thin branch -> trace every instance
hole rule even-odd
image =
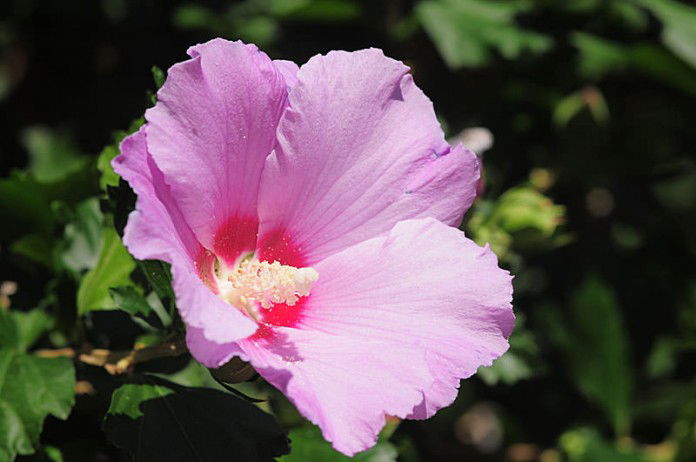
[[[106,349],[95,349],[88,347],[78,351],[72,348],[36,350],[35,355],[42,357],[51,358],[60,357],[77,358],[78,361],[91,365],[105,368],[110,374],[115,375],[131,372],[136,364],[167,357],[174,357],[188,352],[184,339],[179,339],[174,341],[164,342],[156,345],[138,348],[131,350],[113,351]]]

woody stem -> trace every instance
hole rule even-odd
[[[130,350],[113,351],[105,349],[97,349],[89,347],[78,350],[71,348],[37,350],[35,353],[37,356],[50,358],[55,357],[66,357],[73,358],[86,364],[103,367],[112,375],[121,374],[131,370],[137,364],[161,358],[178,356],[188,352],[184,339],[180,338],[172,341],[163,342],[159,344]]]

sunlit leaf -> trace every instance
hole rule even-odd
[[[416,10],[418,16],[425,29],[435,43],[441,55],[450,68],[455,68],[480,66],[487,63],[491,56],[492,48],[508,59],[518,58],[523,52],[540,53],[549,49],[553,43],[550,38],[542,34],[524,29],[514,23],[514,16],[530,8],[531,3],[523,1],[492,2],[480,0],[428,0],[419,4]]]
[[[100,253],[97,265],[84,276],[78,289],[77,300],[78,315],[93,310],[114,309],[116,306],[109,293],[110,288],[129,284],[129,274],[135,269],[135,262],[129,254],[113,228],[104,228],[102,232]]]
[[[569,462],[647,462],[651,460],[636,450],[627,448],[621,448],[603,439],[599,433],[595,430],[586,428],[569,431],[563,434],[560,439],[560,446],[567,456]]]
[[[595,121],[599,125],[606,125],[609,119],[609,113],[607,104],[601,91],[595,87],[588,86],[561,99],[556,105],[553,115],[554,122],[560,127],[564,127],[582,111],[587,108]]]
[[[16,454],[29,454],[35,451],[44,419],[49,414],[61,419],[66,419],[74,403],[75,376],[72,363],[68,358],[41,358],[7,349],[0,349],[0,460],[12,460]]]
[[[27,350],[47,331],[53,326],[54,322],[52,318],[45,312],[39,309],[34,309],[26,312],[13,311],[9,313],[13,318],[17,329],[18,343],[18,347],[23,350]]]
[[[69,175],[83,168],[88,159],[80,153],[68,137],[63,134],[56,133],[45,127],[37,127],[26,128],[22,135],[22,140],[30,156],[29,171],[37,181],[44,183],[51,183],[65,179]]]
[[[45,456],[48,461],[55,462],[63,462],[64,460],[63,456],[61,452],[57,447],[51,446],[43,446],[42,449]]]
[[[608,7],[608,13],[610,17],[615,18],[623,25],[630,29],[637,31],[644,31],[649,24],[649,20],[648,16],[642,8],[631,0],[626,1],[615,1],[608,4],[602,3]]]
[[[118,186],[119,176],[116,174],[111,166],[111,162],[119,153],[117,145],[109,145],[102,150],[97,160],[97,169],[101,172],[100,181],[100,187],[105,190],[107,186]]]
[[[672,0],[636,0],[642,5],[654,13],[662,22],[663,27],[662,36],[662,40],[667,47],[678,56],[693,67],[696,68],[696,7]]]
[[[0,310],[0,460],[13,460],[16,454],[32,454],[37,447],[39,436],[45,417],[50,414],[61,419],[66,419],[74,402],[75,375],[72,362],[65,358],[40,358],[25,352],[51,325],[52,321],[46,314],[38,310],[25,313]]]
[[[530,229],[535,230],[543,235],[548,236],[552,234],[561,222],[564,212],[564,208],[555,204],[547,197],[532,188],[518,187],[506,191],[499,199],[495,213],[503,228],[510,233],[514,233]]]
[[[53,325],[53,321],[51,317],[40,309],[28,311],[0,310],[0,348],[5,349],[13,349],[17,351],[25,351],[44,333]]]
[[[166,79],[166,72],[156,66],[152,66],[151,71],[155,85],[156,90],[157,89],[161,88],[164,83]],[[134,127],[131,125],[131,133]]]
[[[562,127],[567,125],[569,121],[576,117],[582,110],[585,106],[585,102],[581,93],[575,92],[561,99],[556,106],[554,110],[553,117],[555,124]]]
[[[97,198],[91,198],[81,203],[75,208],[75,220],[65,226],[65,250],[61,251],[60,260],[64,267],[78,274],[85,269],[93,268],[97,263],[99,255],[99,249],[103,216],[99,207],[99,202]]]
[[[119,144],[128,135],[137,131],[144,122],[142,117],[131,122],[130,126],[127,130],[114,133],[113,138],[113,143],[105,147],[98,156],[97,163],[97,167],[101,174],[99,184],[102,190],[106,190],[108,186],[118,187],[119,177],[114,171],[111,165],[111,161],[119,154]],[[153,74],[157,87],[161,86],[158,81],[164,78],[164,72],[153,66]]]
[[[474,240],[481,245],[489,244],[491,249],[503,259],[511,247],[522,250],[537,249],[558,245],[562,243],[557,232],[564,220],[565,208],[554,203],[551,199],[540,192],[529,186],[520,186],[511,188],[502,194],[495,202],[481,201],[475,205],[474,211],[468,223],[468,227]]]

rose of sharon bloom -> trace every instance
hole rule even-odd
[[[219,367],[235,356],[250,362],[262,377],[282,391],[340,452],[350,455],[373,446],[387,416],[424,420],[455,399],[459,382],[506,351],[514,320],[511,305],[511,276],[497,266],[497,258],[487,247],[481,248],[455,228],[474,198],[480,168],[475,154],[460,146],[447,145],[430,101],[415,85],[407,67],[374,49],[351,52],[336,51],[312,58],[299,69],[293,62],[272,60],[254,46],[217,39],[189,49],[190,59],[171,67],[155,106],[145,113],[146,124],[123,142],[113,167],[138,193],[136,209],[129,217],[123,242],[137,259],[161,259],[171,264],[178,309],[187,326],[187,344],[194,357],[209,368]]]

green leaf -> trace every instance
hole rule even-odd
[[[201,29],[215,35],[239,38],[262,45],[271,43],[276,36],[278,27],[277,20],[270,15],[273,2],[261,1],[245,1],[231,4],[227,11],[223,14],[210,8],[199,5],[183,5],[176,9],[173,21],[176,26],[185,29]]]
[[[608,8],[607,12],[609,17],[616,20],[620,24],[630,30],[638,32],[643,32],[649,24],[649,18],[645,10],[630,0],[628,1],[622,1],[607,3],[602,4]]]
[[[669,337],[660,337],[655,342],[650,353],[647,358],[646,371],[649,377],[654,378],[658,378],[665,377],[672,373],[676,367],[677,348],[677,341]]]
[[[692,412],[696,410],[696,381],[687,382],[685,381],[680,382],[670,381],[653,382],[655,385],[641,393],[641,399],[634,404],[634,412],[637,420],[644,422],[651,422],[651,424],[664,424],[665,428],[675,422],[675,417],[684,411],[689,404],[693,407]],[[696,440],[694,440],[694,447],[696,450]],[[696,412],[694,412],[692,417],[696,417]]]
[[[676,442],[677,450],[673,460],[676,462],[688,462],[693,461],[696,457],[696,394],[693,389],[691,395],[682,399],[679,408],[678,417],[676,421],[673,425],[673,434],[671,440]]]
[[[213,20],[215,19],[215,15],[213,11],[205,6],[193,4],[184,4],[176,9],[173,19],[173,23],[175,27],[186,30],[189,29],[205,28],[206,26],[212,29],[213,24],[218,24],[218,22]],[[221,19],[217,17],[217,21],[221,21]]]
[[[120,178],[113,169],[110,162],[119,154],[118,145],[109,145],[104,147],[97,159],[97,167],[101,174],[99,183],[101,190],[106,190],[107,186],[117,186]]]
[[[21,341],[18,327],[13,316],[9,311],[0,309],[0,348],[9,348],[18,350],[22,350],[21,345]]]
[[[32,127],[24,130],[22,137],[23,143],[30,156],[29,171],[38,182],[45,183],[53,183],[64,179],[71,174],[83,168],[87,162],[87,158],[81,154],[67,136],[55,133],[46,127]]]
[[[15,172],[10,177],[0,180],[0,213],[3,217],[3,225],[0,229],[0,239],[10,241],[27,232],[33,232],[38,234],[47,235],[53,222],[50,201],[46,196],[44,188],[24,172]]]
[[[292,430],[289,435],[292,450],[290,454],[285,456],[280,459],[281,462],[303,462],[307,461],[340,462],[356,461],[367,462],[396,462],[398,454],[394,446],[387,442],[381,442],[369,450],[358,454],[351,458],[344,455],[331,448],[331,444],[324,439],[319,429],[314,426],[304,426]]]
[[[179,385],[190,387],[205,387],[209,388],[222,389],[222,387],[212,376],[209,370],[199,362],[193,359],[191,359],[188,364],[182,369],[170,374],[157,374],[158,376],[171,381]]]
[[[507,233],[515,233],[527,230],[533,230],[545,236],[551,235],[562,221],[565,211],[564,207],[556,205],[547,197],[532,188],[526,187],[518,187],[510,189],[501,195],[495,211],[496,219]]]
[[[417,6],[416,13],[426,31],[434,42],[444,60],[450,68],[475,67],[486,64],[491,59],[491,49],[495,49],[507,59],[515,59],[525,52],[540,53],[549,49],[553,42],[548,36],[526,30],[514,24],[514,16],[530,8],[531,3],[524,1],[515,1],[493,2],[481,0],[427,0]]]
[[[510,339],[510,349],[501,357],[495,360],[490,367],[480,367],[476,374],[488,385],[494,385],[501,382],[507,385],[512,385],[521,380],[529,379],[537,374],[542,368],[538,357],[539,353],[538,347],[531,331],[527,329],[523,328],[523,318],[521,314],[518,318],[517,325]]]
[[[144,296],[136,291],[136,289],[132,286],[124,286],[120,287],[113,287],[108,290],[115,304],[116,308],[120,309],[132,315],[136,315],[139,314],[145,316],[149,315],[152,311],[152,308]]]
[[[54,322],[52,317],[45,312],[39,309],[35,309],[27,312],[22,312],[14,311],[10,313],[14,318],[17,329],[19,340],[18,344],[21,349],[27,350],[46,332],[53,327]]]
[[[351,20],[359,17],[361,10],[360,5],[356,2],[345,0],[317,0],[297,2],[290,2],[294,3],[292,8],[288,8],[282,5],[287,2],[287,0],[271,2],[275,4],[272,13],[276,14],[284,19],[304,21],[316,23],[321,22],[339,22]]]
[[[680,211],[684,213],[691,213],[696,206],[696,163],[690,160],[680,163],[679,171],[667,178],[655,182],[652,186],[653,193],[662,205],[674,211]]]
[[[51,255],[53,248],[53,241],[42,235],[38,234],[27,234],[15,240],[11,245],[10,249],[14,254],[21,255],[38,263],[50,267],[51,261],[47,259],[47,255]]]
[[[625,45],[607,40],[587,33],[575,32],[571,34],[571,42],[580,50],[579,71],[584,77],[594,80],[598,79],[609,73],[623,71],[630,68],[635,69],[646,75],[696,95],[696,72],[682,61],[675,57],[661,46],[650,43],[641,43],[630,45]]]
[[[575,32],[570,35],[570,41],[580,52],[580,58],[579,69],[581,74],[585,77],[591,79],[597,79],[610,72],[624,69],[629,64],[629,60],[626,49],[622,46],[613,42],[600,38],[590,34],[579,32]]]
[[[560,438],[559,445],[563,451],[568,457],[568,462],[647,462],[653,459],[645,456],[636,450],[628,448],[620,448],[611,444],[603,439],[596,430],[587,428],[582,428],[564,433]]]
[[[630,428],[631,417],[630,406],[633,384],[633,372],[630,364],[628,340],[614,292],[598,276],[590,276],[572,296],[570,310],[564,320],[557,309],[551,307],[542,311],[547,325],[546,329],[552,340],[564,354],[571,374],[580,391],[591,401],[601,407],[613,425],[617,435],[626,435]]]
[[[66,419],[74,403],[75,374],[72,362],[66,358],[41,358],[8,349],[0,349],[0,460],[12,460],[18,454],[30,454],[36,450],[44,419],[49,414],[61,419]]]
[[[554,123],[558,126],[562,127],[567,125],[569,121],[576,117],[586,105],[581,92],[575,92],[561,99],[554,109],[553,116]]]
[[[114,171],[111,165],[111,161],[120,153],[119,148],[120,142],[127,136],[138,130],[144,124],[144,119],[142,117],[131,122],[127,130],[123,131],[118,131],[113,134],[113,143],[105,147],[98,156],[97,163],[97,168],[101,174],[99,183],[101,190],[106,191],[108,186],[118,187],[119,177]],[[159,75],[155,73],[155,69],[162,73],[164,73],[156,67],[152,67],[153,75],[157,84]]]
[[[554,122],[561,127],[565,126],[586,107],[589,111],[598,125],[606,125],[609,119],[609,113],[607,104],[601,92],[597,88],[588,86],[561,99],[556,106],[553,115]]]
[[[222,391],[205,388],[193,388],[183,387],[162,379],[146,376],[144,384],[126,384],[115,391],[104,424],[104,429],[109,439],[116,445],[126,450],[135,461],[170,460],[211,460],[270,461],[288,451],[287,439],[275,420],[254,405]]]
[[[101,232],[103,217],[99,207],[99,202],[97,198],[91,198],[77,205],[75,213],[75,219],[65,226],[65,249],[61,252],[59,257],[63,266],[77,274],[84,270],[95,267],[98,261]]]
[[[118,414],[127,416],[135,420],[144,415],[140,407],[141,403],[148,400],[156,398],[160,398],[175,392],[174,390],[165,386],[133,384],[126,384],[114,391],[108,413],[114,415]]]
[[[171,284],[172,280],[170,269],[168,264],[164,262],[156,260],[138,260],[137,264],[160,299],[165,300],[169,299],[173,301],[174,295]]]
[[[641,72],[665,83],[673,86],[696,96],[696,71],[670,53],[661,46],[651,43],[644,43],[632,46],[628,50],[632,65]]]
[[[483,367],[478,370],[477,375],[488,385],[495,385],[501,382],[507,385],[513,385],[519,381],[530,378],[534,375],[532,370],[525,360],[515,353],[510,351],[501,357],[495,360],[493,364],[489,367]]]
[[[696,69],[696,8],[673,0],[636,0],[642,5],[658,17],[663,24],[662,36],[662,40],[667,47],[676,55]]]
[[[494,252],[504,259],[511,246],[521,250],[538,249],[546,247],[554,247],[563,243],[558,232],[560,226],[564,221],[565,207],[555,204],[552,200],[530,186],[517,186],[505,191],[495,202],[485,201],[479,201],[475,206],[468,227],[474,240],[481,245],[489,244]]]
[[[96,183],[94,179],[94,173],[88,164],[82,169],[69,175],[60,181],[49,183],[43,183],[39,182],[26,172],[14,171],[9,177],[0,180],[0,215],[4,218],[0,228],[0,241],[10,242],[29,233],[47,239],[51,239],[51,232],[56,222],[52,205],[59,201],[69,206],[78,203],[96,191]]]
[[[0,348],[5,349],[11,349],[22,352],[28,350],[38,338],[53,326],[53,319],[46,313],[38,308],[27,312],[11,310],[0,310]]]
[[[155,85],[156,90],[157,89],[161,88],[164,83],[166,79],[166,72],[156,66],[152,66],[151,71]]]
[[[44,446],[42,449],[47,460],[53,462],[65,462],[61,451],[57,448],[53,446]]]
[[[84,276],[79,287],[77,297],[77,308],[80,315],[92,310],[105,310],[117,308],[109,293],[111,287],[127,285],[129,281],[129,276],[135,267],[135,263],[113,228],[102,228],[101,247],[97,265]]]

